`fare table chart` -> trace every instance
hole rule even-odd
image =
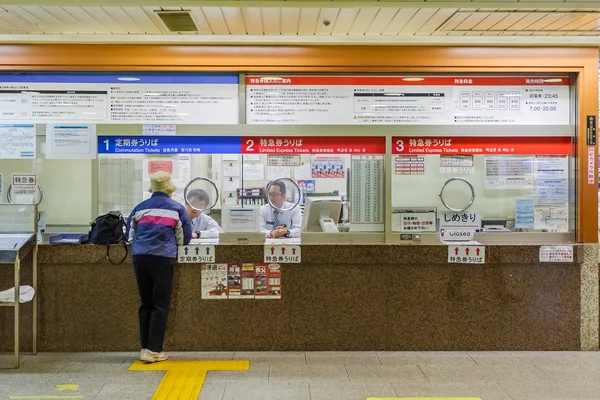
[[[248,124],[315,125],[349,125],[353,124],[382,125],[569,125],[569,79],[565,77],[497,77],[389,76],[318,76],[296,75],[275,77],[247,76],[246,81],[247,89],[246,110]]]

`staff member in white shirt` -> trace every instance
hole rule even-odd
[[[280,180],[276,180],[271,183],[268,194],[270,202],[276,207],[284,210],[278,210],[269,204],[261,206],[261,230],[265,232],[268,238],[279,238],[300,237],[301,232],[302,216],[299,205],[292,209],[293,204],[286,201],[286,185]]]
[[[192,223],[192,237],[205,239],[212,238],[218,238],[219,234],[224,231],[214,219],[198,210],[199,209],[205,209],[210,203],[210,198],[207,192],[202,189],[193,189],[187,193],[186,212]],[[188,202],[192,204],[195,208],[195,209],[189,206]]]

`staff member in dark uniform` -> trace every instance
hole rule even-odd
[[[187,215],[185,207],[170,198],[176,189],[168,173],[160,171],[151,176],[151,197],[134,208],[128,220],[127,235],[132,246],[133,263],[142,304],[139,310],[139,317],[141,344],[140,360],[147,362],[167,361],[168,357],[163,351],[163,345],[170,305],[173,277],[173,270],[179,245],[188,245],[192,237],[191,223]]]

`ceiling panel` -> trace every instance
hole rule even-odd
[[[171,34],[169,35],[176,34],[169,31],[164,24],[160,19],[155,12],[156,10],[160,10],[160,8],[158,7],[144,6],[146,7],[141,7],[144,12],[157,28],[159,29],[160,33],[165,34]],[[196,22],[197,24],[197,19]]]
[[[84,6],[83,9],[86,12],[93,18],[96,20],[112,33],[115,34],[125,34],[129,31],[127,27],[122,26],[109,15],[102,7],[96,6]]]
[[[62,8],[71,15],[87,27],[94,33],[101,34],[107,34],[111,32],[95,19],[82,8],[78,6],[63,6]],[[132,8],[139,9],[138,7],[134,7]]]
[[[0,12],[0,31],[4,33],[21,34],[26,33],[26,31],[20,28],[10,20],[11,13],[7,12]]]
[[[380,11],[374,19],[371,25],[364,34],[368,35],[381,35],[382,33],[391,22],[400,9],[398,8],[381,8]]]
[[[300,12],[300,18],[298,28],[298,33],[301,35],[314,35],[319,15],[320,9],[311,7],[312,8],[302,8]]]
[[[411,35],[418,31],[422,27],[427,23],[427,21],[439,10],[436,8],[423,8],[418,11],[408,23],[400,30],[399,35]]]
[[[143,28],[137,25],[121,7],[111,6],[109,7],[103,7],[104,11],[121,26],[125,28],[128,33],[132,33],[136,34],[141,33],[145,33]]]
[[[582,31],[597,30],[600,26],[600,15],[596,14],[596,19],[591,21],[584,25],[577,28],[575,29],[578,31]],[[585,32],[580,32],[583,33]]]
[[[543,18],[548,14],[545,13],[530,13],[516,23],[506,29],[511,30],[518,31],[525,30],[529,27]]]
[[[46,6],[41,8],[47,12],[60,21],[64,24],[65,28],[71,32],[82,33],[94,33],[94,30],[90,27],[83,24],[77,19],[67,12],[62,8],[58,6]]]
[[[454,8],[447,8],[443,9],[439,9],[416,33],[418,35],[428,35],[435,31],[449,19],[453,16],[458,9]]]
[[[53,26],[46,23],[25,10],[18,6],[3,6],[3,9],[19,17],[24,19],[28,22],[42,29],[44,33],[60,33],[59,29]]]
[[[269,35],[280,35],[281,31],[281,9],[274,7],[263,7],[261,11],[262,11],[263,33]]]
[[[559,30],[574,30],[591,22],[596,20],[599,16],[596,14],[588,14],[584,15],[580,18],[560,28]]]
[[[229,30],[226,22],[220,7],[202,7],[202,12],[213,34],[220,35],[229,35]]]
[[[315,34],[318,35],[331,35],[334,26],[340,11],[340,8],[322,8],[320,11],[316,27]],[[328,25],[323,22],[328,21]]]
[[[282,25],[281,30],[282,35],[290,35],[294,36],[298,34],[298,28],[300,16],[300,8],[291,7],[287,9],[287,7],[282,9],[281,22]]]
[[[401,8],[396,14],[388,26],[384,29],[383,34],[386,35],[397,35],[416,14],[420,10],[417,8]]]
[[[564,26],[573,22],[579,19],[584,15],[582,14],[566,14],[561,18],[559,19],[555,22],[541,29],[543,30],[547,30],[552,31],[557,30]]]
[[[471,14],[472,13],[464,12],[456,12],[440,29],[440,30],[451,31],[455,29],[468,18]]]
[[[69,28],[65,26],[62,22],[42,8],[37,6],[22,6],[21,9],[22,9],[37,19],[41,21],[46,25],[51,27],[58,32],[66,32]]]
[[[506,17],[499,22],[497,24],[490,28],[490,30],[495,30],[502,31],[507,29],[528,15],[528,13],[516,12],[515,12]]]
[[[1,10],[0,17],[9,24],[14,26],[19,33],[42,33],[45,31],[40,27],[23,19],[8,11]],[[3,30],[5,30],[4,25],[5,24],[1,24]]]
[[[229,32],[234,35],[244,35],[247,33],[246,30],[244,20],[242,13],[241,8],[237,7],[222,7],[221,10],[225,19]]]
[[[528,28],[531,30],[538,31],[552,24],[562,18],[565,15],[562,13],[550,13],[545,16],[539,20],[537,21]]]
[[[491,14],[488,13],[474,13],[470,15],[463,21],[463,22],[458,25],[456,29],[459,30],[470,30],[474,28],[474,27],[485,19]]]
[[[128,6],[126,7],[122,7],[123,11],[146,33],[151,34],[159,34],[162,32],[160,30],[152,20],[141,7],[134,7]]]
[[[447,7],[440,8],[431,6],[419,8],[417,0],[412,7],[402,8],[387,6],[384,1],[373,2],[373,6],[366,6],[365,1],[357,2],[355,7],[346,2],[336,7],[278,7],[276,1],[269,2],[265,0],[264,7],[244,7],[241,0],[237,6],[219,7],[215,1],[214,6],[194,7],[171,5],[167,7],[153,6],[62,6],[58,5],[38,6],[0,6],[0,42],[3,35],[52,34],[75,38],[79,35],[100,37],[104,35],[193,35],[198,34],[216,36],[216,41],[257,40],[266,36],[290,36],[322,36],[324,43],[330,42],[341,43],[354,40],[375,40],[378,35],[386,36],[385,43],[406,42],[412,36],[558,36],[596,36],[600,31],[600,9],[591,7],[574,9],[556,8],[518,8],[518,2],[510,2],[516,6],[512,8],[452,8],[450,0]],[[198,32],[169,32],[155,12],[158,10],[189,10],[198,27]]]
[[[483,20],[472,29],[477,30],[487,30],[497,24],[509,15],[509,13],[505,12],[496,12],[490,14]]]
[[[357,16],[348,33],[351,35],[364,35],[373,22],[380,9],[376,7],[367,7],[369,8],[362,7],[357,15]]]
[[[262,20],[262,15],[260,7],[242,7],[242,12],[247,33],[250,35],[263,35]]]
[[[356,18],[358,14],[360,9],[355,7],[350,8],[345,8],[341,9],[332,32],[333,35],[347,35]]]

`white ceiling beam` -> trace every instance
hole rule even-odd
[[[586,0],[561,1],[543,0],[519,0],[515,1],[497,0],[430,1],[418,0],[406,1],[386,0],[382,1],[374,0],[359,0],[355,1],[349,0],[322,1],[314,0],[176,0],[161,0],[160,5],[166,7],[170,6],[185,7],[308,7],[334,8],[382,6],[399,8],[406,7],[441,8],[447,7],[476,9],[481,8],[504,8],[509,5],[513,8],[537,9],[542,8],[555,8],[586,9],[596,5],[596,1]],[[9,5],[16,5],[25,6],[29,5],[44,6],[148,6],[148,0],[0,0],[0,6]]]
[[[359,36],[279,36],[257,35],[244,36],[234,35],[99,35],[14,34],[1,34],[0,39],[0,44],[49,44],[53,43],[60,44],[198,44],[263,45],[368,45],[451,45],[520,46],[580,46],[596,47],[600,46],[600,36],[524,36],[520,37],[508,36],[371,36],[367,35]],[[506,32],[511,36],[515,32]],[[465,32],[455,32],[463,35]]]

